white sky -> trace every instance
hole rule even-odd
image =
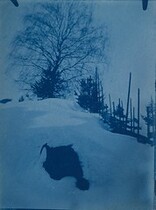
[[[132,71],[132,90],[133,100],[136,96],[138,87],[141,88],[142,101],[145,103],[150,100],[151,95],[154,91],[154,77],[156,58],[156,1],[149,1],[148,10],[142,11],[141,0],[131,1],[132,0],[120,1],[98,1],[95,7],[96,21],[107,24],[110,38],[109,55],[110,65],[106,68],[104,68],[104,86],[106,94],[110,93],[115,100],[119,97],[127,99],[127,91],[129,72]],[[8,79],[8,75],[4,74],[6,68],[9,61],[7,57],[9,51],[10,43],[17,32],[22,26],[22,16],[31,10],[30,1],[23,0],[19,0],[20,7],[16,8],[9,0],[1,0],[0,5],[0,44],[1,48],[0,59],[0,70],[1,74],[0,91],[0,98],[5,97],[13,97],[17,96],[15,89],[15,85],[11,83],[11,78]]]

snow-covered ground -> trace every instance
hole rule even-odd
[[[0,193],[0,207],[37,208],[62,208],[74,210],[152,210],[153,188],[153,149],[151,146],[137,143],[135,138],[112,133],[104,129],[102,122],[100,122],[98,115],[88,113],[84,111],[75,103],[71,101],[60,99],[49,99],[40,101],[32,101],[17,103],[11,102],[4,105],[0,105],[0,183],[1,188]],[[42,164],[45,158],[45,152],[40,156],[39,152],[42,146],[46,142],[51,146],[56,146],[72,144],[74,149],[78,153],[83,165],[84,177],[90,181],[90,189],[87,191],[82,191],[75,187],[75,180],[71,177],[67,177],[59,181],[52,180],[43,168]]]

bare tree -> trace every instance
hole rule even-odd
[[[19,69],[19,76],[18,81],[23,84],[25,88],[30,90],[39,97],[42,98],[57,97],[63,94],[65,89],[77,78],[84,74],[90,64],[100,60],[102,62],[105,58],[105,48],[108,38],[104,29],[93,25],[93,19],[92,10],[87,3],[73,2],[66,2],[56,1],[52,3],[41,4],[36,7],[34,13],[24,16],[24,23],[25,29],[17,35],[14,41],[11,55],[13,58],[16,69]]]

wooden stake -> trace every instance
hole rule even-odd
[[[150,113],[149,107],[148,105],[146,109],[147,113],[147,136],[149,140],[150,138],[150,126],[149,122],[148,122],[150,117],[149,113]]]
[[[137,136],[138,140],[139,140],[140,131],[139,133],[140,129],[140,90],[138,87],[138,121],[137,132],[138,138]]]
[[[119,97],[119,109],[121,109],[121,101]],[[119,111],[119,119],[121,122],[121,116]]]
[[[133,107],[133,131],[135,134],[135,107]]]
[[[113,102],[113,114],[115,118],[115,102]]]
[[[131,131],[132,133],[133,122],[132,109],[132,99],[130,99],[130,119],[131,127]]]
[[[129,110],[129,104],[130,96],[131,82],[131,73],[130,71],[129,80],[128,93],[127,99],[127,103],[126,116],[126,126],[125,124],[127,130],[127,125]]]

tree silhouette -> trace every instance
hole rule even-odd
[[[79,105],[83,108],[93,113],[97,113],[104,114],[105,109],[104,100],[103,87],[101,83],[100,85],[99,75],[96,68],[95,72],[95,76],[93,77],[89,76],[88,78],[84,79],[81,80],[80,87],[80,91],[78,95],[77,93],[78,97],[77,100]]]
[[[84,74],[90,64],[97,61],[104,62],[105,60],[105,51],[108,38],[104,29],[100,27],[95,27],[93,23],[93,13],[91,7],[87,4],[80,2],[70,2],[56,1],[52,3],[40,4],[35,8],[34,13],[24,16],[24,23],[25,29],[19,32],[14,41],[12,47],[11,57],[13,58],[14,66],[17,71],[18,68],[18,82],[23,85],[24,89],[32,91],[37,96],[42,98],[57,97],[63,94],[64,90],[77,80],[76,79]]]
[[[155,136],[155,131],[156,133],[155,129],[155,125],[156,127],[155,122],[155,116],[156,118],[155,113],[155,105],[153,100],[151,97],[151,101],[146,107],[146,116],[142,116],[143,120],[144,120],[147,126],[147,136],[150,140],[150,138],[154,138]]]

